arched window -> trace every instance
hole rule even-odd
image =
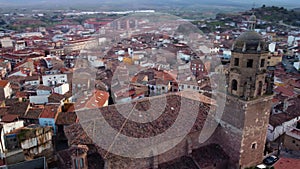
[[[237,89],[237,80],[233,79],[235,80],[232,80],[232,84],[231,87],[232,85],[232,90],[236,91]]]

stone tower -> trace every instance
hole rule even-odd
[[[264,150],[271,106],[272,92],[273,91],[267,90],[270,84],[267,75],[267,66],[266,64],[268,51],[266,43],[260,35],[254,31],[256,21],[256,17],[252,15],[249,20],[249,30],[240,35],[233,44],[232,49],[232,55],[230,63],[230,68],[228,77],[227,98],[226,105],[220,125],[215,135],[218,142],[226,151],[230,157],[230,168],[243,168],[256,165],[262,162]]]

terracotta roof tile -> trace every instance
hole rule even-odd
[[[288,158],[283,157],[279,159],[275,165],[274,164],[275,169],[294,169],[299,168],[300,164],[300,159]]]
[[[73,124],[77,122],[77,116],[75,112],[63,112],[59,113],[59,114],[57,118],[56,124],[59,125],[69,125]]]
[[[300,116],[300,103],[299,105],[300,100],[300,96],[292,98],[291,98],[287,100],[285,104],[288,104],[286,111],[278,114],[274,114],[270,116],[270,120],[269,122],[273,127],[276,126],[277,126],[285,122],[295,118],[299,116]],[[283,103],[279,104],[275,107],[275,108],[279,110],[283,111]]]
[[[77,111],[78,110],[87,109],[91,109],[103,107],[108,100],[109,98],[109,93],[105,91],[98,90],[94,90],[92,93],[85,95],[78,99],[75,105]]]
[[[52,87],[41,85],[40,85],[36,88],[39,90],[47,90],[51,91],[52,89]]]
[[[0,87],[3,88],[10,82],[7,80],[0,80]]]
[[[53,93],[48,97],[49,103],[59,103],[66,98],[64,97],[66,96],[57,93]]]
[[[9,108],[10,107],[0,107],[0,117],[4,116],[4,115],[8,114]]]
[[[31,108],[27,111],[26,115],[25,115],[21,118],[28,119],[38,119],[40,115],[43,111],[43,108]]]
[[[29,107],[29,101],[20,101],[17,99],[9,99],[5,100],[5,104],[7,108],[8,107],[9,114],[15,114],[21,116],[25,115],[25,114]]]
[[[46,105],[42,112],[40,116],[40,118],[52,118],[56,119],[58,114],[59,112],[60,114],[60,104],[49,104],[47,105]]]
[[[64,130],[66,137],[71,145],[78,145],[82,144],[83,145],[94,144],[94,142],[92,140],[86,133],[83,129],[81,125],[76,123],[66,127],[65,128]]]
[[[201,130],[207,117],[210,108],[215,108],[211,104],[203,103],[196,99],[191,99],[183,97],[179,95],[173,94],[167,94],[169,95],[148,98],[139,100],[135,102],[125,104],[135,104],[135,109],[142,112],[145,112],[141,118],[154,115],[150,112],[147,112],[151,103],[152,105],[155,101],[156,104],[161,102],[160,98],[161,99],[166,99],[167,104],[163,111],[159,117],[153,121],[146,123],[137,123],[133,121],[126,120],[122,114],[120,114],[115,105],[99,108],[101,109],[93,109],[82,111],[77,111],[78,118],[82,121],[94,120],[96,115],[100,113],[104,118],[98,118],[99,123],[105,120],[110,126],[119,131],[123,134],[129,136],[137,138],[146,138],[160,134],[166,130],[171,127],[177,118],[180,110],[181,101],[187,102],[193,110],[198,111],[197,117],[195,122],[190,132],[195,132]],[[69,126],[64,129],[66,136],[70,144],[93,144],[93,140],[87,135],[86,131],[84,131],[80,124],[74,124]],[[174,134],[170,139],[178,136]],[[179,127],[178,130],[182,130]]]
[[[273,90],[277,93],[281,93],[283,95],[291,97],[295,95],[295,92],[294,94],[293,90],[288,89],[287,87],[280,86],[274,89],[276,90]]]
[[[19,115],[7,114],[5,115],[1,118],[2,123],[3,122],[12,122],[18,119],[19,117]]]

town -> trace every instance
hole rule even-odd
[[[78,169],[171,168],[212,169],[264,167],[279,169],[294,169],[300,166],[300,32],[299,22],[285,16],[272,20],[272,11],[292,12],[294,16],[300,16],[299,11],[289,11],[284,8],[263,6],[242,12],[217,14],[215,18],[189,20],[167,14],[159,13],[152,9],[119,11],[48,10],[42,10],[2,12],[0,19],[0,119],[1,129],[0,168]],[[140,145],[127,137],[146,139],[166,133],[173,124],[179,124],[171,135]],[[207,121],[218,121],[216,125],[206,124]]]

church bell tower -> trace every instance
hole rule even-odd
[[[272,95],[272,91],[267,90],[270,84],[267,75],[267,61],[268,49],[265,41],[260,34],[254,31],[256,22],[256,18],[253,14],[249,20],[249,30],[240,35],[236,40],[232,46],[232,54],[230,62],[230,68],[228,78],[227,76],[228,81],[226,105],[221,121],[220,126],[217,132],[220,139],[219,143],[226,151],[230,157],[230,168],[244,168],[257,165],[262,162],[263,158],[268,124],[271,106]]]

